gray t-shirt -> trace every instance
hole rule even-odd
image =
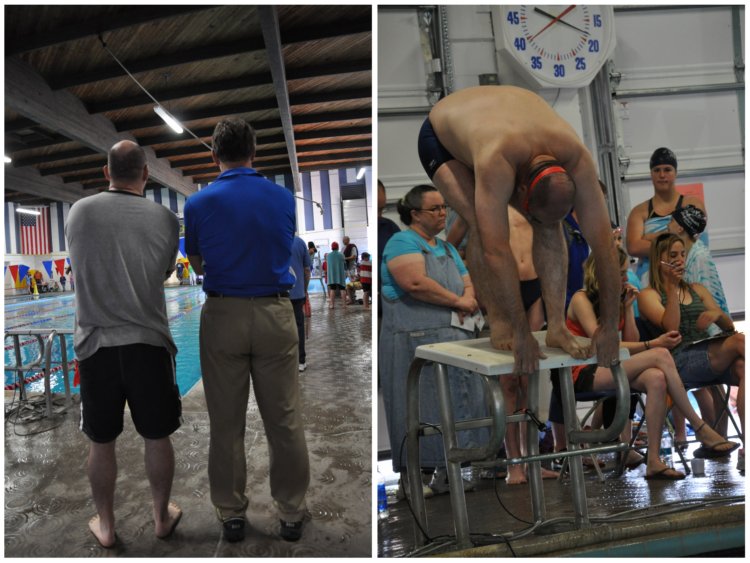
[[[94,354],[98,348],[140,343],[166,347],[174,356],[177,351],[169,329],[163,283],[174,269],[179,245],[179,223],[175,214],[164,206],[133,194],[107,191],[78,201],[71,207],[65,227],[72,269],[75,273],[76,287],[76,322],[74,346],[78,359],[82,360]]]

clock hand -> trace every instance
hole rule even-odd
[[[564,16],[571,11],[577,6],[572,5],[567,8],[544,27],[532,37],[528,41],[532,41],[547,29],[556,23]]]
[[[579,28],[559,18],[559,23],[569,27],[586,35],[590,35],[588,31]],[[555,16],[544,11],[535,6],[534,11],[554,20]]]

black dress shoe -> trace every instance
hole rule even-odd
[[[245,526],[246,522],[245,518],[239,517],[234,517],[223,520],[223,534],[225,539],[229,542],[236,542],[244,540],[245,536]]]
[[[298,541],[302,535],[303,521],[293,522],[288,522],[280,519],[280,534],[282,538],[286,541]]]

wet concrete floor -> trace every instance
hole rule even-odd
[[[676,542],[690,535],[705,543],[705,552],[712,552],[723,548],[701,538],[700,533],[711,527],[717,527],[717,537],[721,537],[721,526],[732,527],[744,536],[744,476],[736,469],[737,451],[729,458],[705,461],[705,477],[690,476],[678,482],[644,480],[645,466],[641,466],[618,477],[614,473],[614,453],[599,457],[608,464],[604,469],[605,481],[600,483],[592,469],[586,471],[586,490],[592,529],[589,535],[572,532],[572,523],[564,522],[545,527],[523,538],[506,542],[497,536],[511,532],[520,533],[529,528],[533,520],[528,485],[508,486],[503,479],[475,479],[476,489],[465,494],[474,549],[459,550],[456,546],[449,495],[445,494],[426,499],[430,548],[417,553],[413,520],[406,500],[397,501],[394,488],[389,489],[389,516],[378,522],[378,556],[383,557],[435,554],[469,557],[482,556],[506,557],[561,556],[583,551],[585,540],[602,551],[614,545],[612,539],[635,521],[640,528],[630,531],[629,542],[634,545],[645,541],[645,536],[659,529],[670,533],[665,541]],[[544,480],[547,518],[574,517],[570,479]],[[614,516],[632,510],[627,516],[631,524],[614,523]],[[593,537],[607,525],[612,528],[598,538]],[[744,541],[741,547],[731,553],[744,555]],[[690,459],[696,446],[691,446],[686,457]]]
[[[371,462],[372,406],[371,367],[371,312],[357,305],[329,310],[322,293],[314,293],[307,345],[307,370],[300,375],[306,431],[311,464],[311,482],[307,500],[310,516],[300,542],[288,543],[278,537],[278,521],[270,498],[267,448],[261,420],[251,392],[247,418],[249,529],[245,541],[231,544],[221,538],[221,529],[210,502],[207,472],[209,425],[200,381],[183,399],[184,424],[173,436],[177,468],[171,497],[185,512],[174,534],[166,541],[154,537],[149,488],[143,468],[143,445],[126,414],[125,430],[117,442],[119,472],[115,500],[118,543],[114,549],[102,549],[86,526],[95,511],[85,470],[88,442],[78,430],[79,417],[77,404],[65,414],[31,423],[14,423],[6,414],[5,437],[5,519],[4,556],[13,557],[371,557]],[[5,404],[7,413],[14,398],[6,391]]]

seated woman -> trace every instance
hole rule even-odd
[[[629,380],[631,388],[647,394],[645,414],[648,431],[648,447],[646,459],[646,479],[678,480],[685,478],[685,474],[665,465],[659,458],[660,443],[666,412],[666,392],[670,394],[674,402],[683,412],[696,430],[696,435],[706,448],[733,449],[736,445],[723,442],[722,438],[700,419],[690,404],[686,392],[669,351],[680,344],[682,338],[675,329],[671,329],[650,341],[640,342],[633,311],[633,305],[639,291],[627,282],[628,255],[618,247],[622,277],[621,312],[620,319],[621,345],[629,350],[631,357],[621,363]],[[599,289],[595,274],[594,259],[590,256],[584,264],[584,288],[574,294],[567,312],[567,326],[572,333],[581,336],[591,337],[598,329],[599,309]],[[575,392],[584,392],[614,389],[614,383],[611,370],[593,365],[575,367],[573,373]]]
[[[446,208],[442,195],[432,186],[420,185],[411,189],[397,205],[400,219],[409,228],[393,235],[385,246],[381,265],[383,318],[379,350],[380,375],[394,472],[401,472],[406,466],[405,440],[407,411],[406,396],[407,376],[417,345],[473,338],[473,333],[452,325],[451,318],[455,311],[461,320],[478,309],[470,276],[454,246],[436,237],[445,228]],[[481,377],[451,366],[448,370],[449,382],[456,420],[486,416]],[[423,468],[436,468],[430,486],[434,492],[448,492],[445,456],[441,436],[420,438],[420,461]],[[420,417],[422,422],[440,424],[434,367],[430,365],[423,368],[420,389]],[[484,430],[459,431],[459,447],[479,447]]]
[[[642,315],[650,322],[663,330],[679,330],[683,341],[671,351],[684,386],[689,388],[714,384],[739,385],[737,407],[744,437],[744,361],[745,341],[744,334],[736,333],[732,319],[721,310],[705,287],[698,283],[687,284],[683,279],[686,259],[686,248],[680,237],[673,234],[663,234],[656,239],[651,249],[649,274],[651,287],[643,290],[639,297],[639,307]],[[701,440],[704,446],[695,452],[696,457],[717,457],[730,454],[738,445],[730,442],[707,443]],[[707,328],[714,322],[725,332],[709,339]],[[744,448],[739,455],[738,468],[744,471]],[[700,433],[696,429],[696,434],[700,440]],[[678,405],[689,420],[686,412]]]

